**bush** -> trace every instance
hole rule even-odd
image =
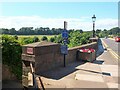
[[[69,47],[73,47],[85,44],[89,42],[90,34],[86,33],[81,33],[78,31],[73,31],[75,32],[71,32],[69,36],[68,41],[69,42],[68,45]]]
[[[54,42],[55,40],[54,36],[53,38],[52,36],[50,39],[50,42]]]
[[[10,68],[11,71],[16,75],[18,79],[19,79],[23,78],[21,77],[22,75],[22,62],[21,58],[22,48],[20,44],[20,43],[17,42],[15,38],[15,37],[10,36],[6,35],[2,35],[2,58],[3,64],[7,64]]]
[[[63,42],[61,41],[63,41],[61,33],[60,35],[54,37],[55,39],[56,40],[53,42],[58,43],[62,44]]]
[[[48,41],[48,38],[45,36],[44,36],[40,39],[43,41]]]
[[[17,40],[18,40],[18,36],[16,35],[13,37]]]
[[[35,36],[33,39],[33,42],[39,42],[40,41],[38,37]]]
[[[24,37],[26,38],[22,38],[20,44],[21,42],[21,45],[29,44],[34,42],[34,39],[30,37]]]

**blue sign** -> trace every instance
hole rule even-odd
[[[62,45],[61,48],[61,53],[64,54],[68,54],[68,49],[67,45]]]
[[[64,38],[68,38],[68,34],[67,30],[64,30],[62,33],[62,37]]]

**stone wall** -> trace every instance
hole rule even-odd
[[[22,50],[23,50],[22,54],[23,66],[23,73],[22,78],[23,86],[27,86],[28,79],[27,81],[28,72],[31,72],[30,66],[30,62],[34,63],[33,64],[33,66],[35,70],[35,74],[40,75],[42,75],[43,72],[59,67],[63,67],[64,63],[64,57],[62,53],[61,55],[60,48],[61,45],[60,44],[50,43],[47,42],[46,44],[44,41],[44,45],[42,41],[42,43],[36,43],[23,46]],[[97,52],[97,42],[92,42],[94,43],[91,43],[75,47],[71,48],[68,49],[68,54],[66,56],[66,66],[69,63],[73,62],[77,60],[77,53],[78,49],[85,48],[94,48]],[[26,49],[27,51],[27,47],[32,48],[33,48],[33,52],[35,53],[31,54],[33,55],[27,54]]]
[[[30,66],[26,64],[28,63],[27,62],[33,62],[34,62],[35,66],[34,69],[35,67],[35,73],[38,74],[42,74],[40,73],[44,72],[48,70],[52,70],[51,69],[59,67],[64,65],[63,60],[64,62],[64,58],[60,51],[60,46],[60,45],[58,44],[54,45],[54,48],[53,45],[46,46],[42,46],[35,48],[37,47],[33,47],[35,51],[33,52],[37,55],[32,55],[22,54],[22,59],[24,64],[25,64],[27,65],[22,65],[25,66],[28,68]],[[83,48],[93,48],[97,50],[97,42],[95,42],[88,44],[84,45],[71,48],[68,49],[68,54],[66,56],[66,65],[69,63],[74,61],[77,60],[77,50]],[[31,57],[34,56],[34,58]],[[25,48],[24,46],[23,48]],[[43,54],[42,52],[43,50]],[[26,61],[27,61],[26,63],[25,61]],[[23,71],[25,71],[24,69]],[[25,67],[24,68],[25,70]]]

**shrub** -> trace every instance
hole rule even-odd
[[[48,38],[45,36],[44,36],[40,39],[43,41],[48,41]]]
[[[89,42],[90,34],[83,32],[85,33],[80,33],[79,31],[75,31],[73,32],[72,32],[69,34],[68,43],[69,41],[68,45],[69,47],[73,47],[85,44]]]
[[[22,44],[20,45],[30,44],[28,43],[33,43],[34,42],[33,38],[29,37],[24,37],[26,38],[22,38],[20,43]]]
[[[17,40],[18,40],[18,36],[16,35],[13,37]]]
[[[56,40],[53,42],[58,43],[62,44],[63,42],[61,41],[63,41],[61,33],[60,35],[54,37],[55,39]]]
[[[3,64],[7,64],[10,68],[11,71],[16,75],[18,79],[21,79],[22,77],[21,78],[22,74],[22,63],[21,58],[22,48],[20,44],[20,43],[17,42],[15,38],[15,37],[10,36],[6,35],[2,35],[2,48],[1,46],[2,50],[2,58]]]
[[[33,42],[39,42],[40,41],[38,37],[34,36],[36,37],[33,37]]]
[[[50,42],[54,42],[55,40],[54,36],[53,38],[52,36],[50,39]]]

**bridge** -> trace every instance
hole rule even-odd
[[[39,53],[34,51],[36,50],[34,49],[33,52],[34,53],[38,54],[38,55],[32,56],[32,59],[30,59],[29,55],[27,56],[25,51],[26,51],[28,46],[30,47],[34,44],[25,45],[23,50],[22,59],[25,60],[23,63],[25,64],[23,68],[27,68],[28,71],[30,71],[30,67],[32,71],[34,73],[35,78],[33,79],[31,79],[31,81],[27,83],[28,87],[30,86],[28,85],[32,86],[32,88],[46,89],[50,88],[54,89],[59,88],[65,89],[66,88],[90,88],[94,89],[99,88],[103,89],[110,88],[117,89],[119,85],[118,78],[119,80],[118,71],[119,69],[118,64],[119,60],[118,47],[119,43],[115,42],[114,40],[108,39],[99,39],[95,42],[92,42],[89,44],[82,46],[75,47],[68,50],[68,55],[66,55],[66,63],[67,63],[66,67],[63,67],[63,57],[59,52],[59,45],[57,44],[45,44],[45,46],[42,46],[41,51],[40,49]],[[83,48],[94,48],[96,51],[96,60],[95,60],[92,62],[85,62],[80,60],[76,60],[76,53],[78,49]],[[25,61],[30,61],[32,65],[27,65],[30,66],[29,70],[28,67],[25,67],[27,64]],[[36,48],[37,51],[40,48],[38,48],[40,44],[37,43],[33,48],[35,48]],[[45,53],[40,56],[42,57],[38,57],[38,56],[41,52]],[[23,80],[25,81],[25,75],[24,73],[23,77],[24,79]],[[22,72],[26,73],[26,70]],[[25,82],[23,83],[25,86]],[[40,64],[41,62],[42,64],[42,65]],[[55,45],[54,47],[52,46]],[[44,51],[43,49],[44,47]],[[35,58],[36,56],[36,60]]]
[[[22,74],[23,79],[22,83],[24,87],[31,88],[37,88],[41,90],[52,89],[70,89],[68,88],[84,89],[89,90],[91,87],[91,90],[102,89],[100,90],[109,89],[114,90],[118,90],[119,86],[119,71],[120,55],[119,42],[115,42],[114,39],[109,39],[111,38],[106,39],[102,38],[100,39],[92,42],[88,44],[71,48],[68,49],[68,55],[66,55],[66,67],[64,67],[63,60],[63,55],[61,55],[60,50],[60,45],[55,43],[44,43],[46,42],[30,44],[23,47],[22,60],[23,58],[23,76]],[[82,49],[80,48],[94,48],[96,51],[96,60],[92,62],[89,62],[81,61],[80,58],[76,58],[78,49]],[[22,87],[16,84],[19,82],[5,82],[7,83],[3,86],[5,87],[12,88],[17,88]],[[27,54],[27,48],[29,47],[28,53],[32,53],[31,54]],[[31,50],[31,46],[36,49]]]

